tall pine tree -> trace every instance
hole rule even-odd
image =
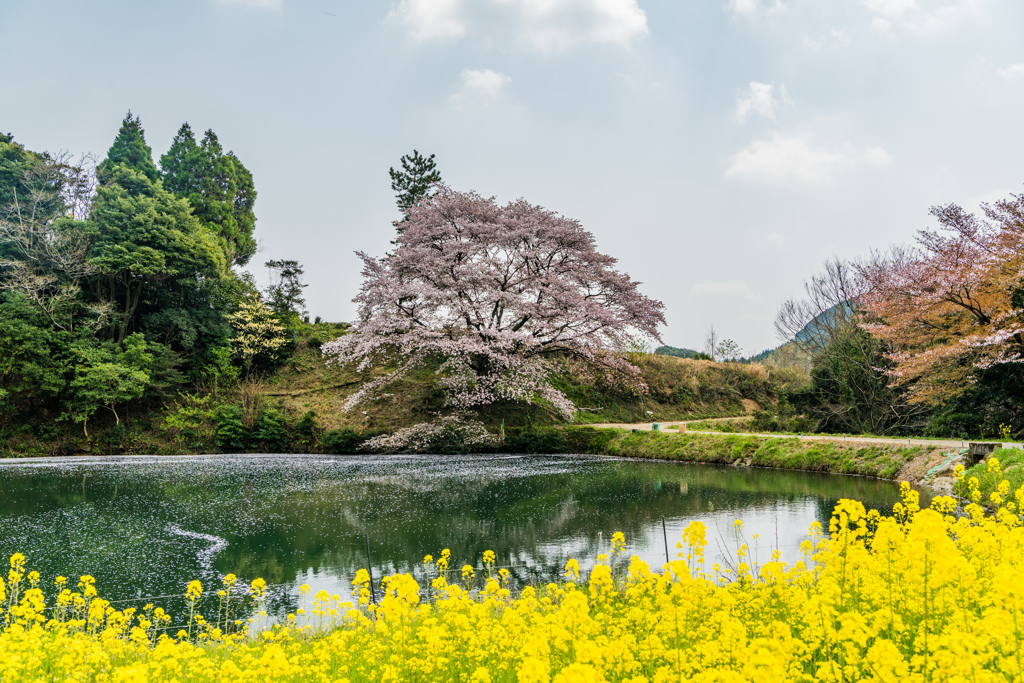
[[[425,157],[414,149],[412,155],[405,155],[400,158],[401,169],[397,170],[393,168],[389,169],[392,190],[396,193],[396,202],[400,210],[404,213],[429,193],[431,185],[441,182],[441,176],[436,167],[435,154]]]
[[[188,200],[193,209],[193,214],[222,240],[229,260],[238,265],[245,265],[255,252],[256,246],[253,233],[255,223],[254,206],[256,194],[251,174],[232,152],[225,153],[215,133],[209,129],[199,144],[187,122],[179,130],[166,154],[161,157],[164,186],[178,197]]]
[[[88,262],[97,270],[91,287],[98,298],[113,302],[113,339],[120,344],[133,331],[145,331],[143,320],[146,314],[165,308],[209,308],[208,302],[195,302],[197,293],[219,278],[228,265],[214,235],[190,214],[190,204],[165,190],[150,156],[139,120],[128,115],[108,156],[100,165],[101,181],[91,215],[97,227]]]
[[[152,158],[152,151],[146,142],[140,120],[137,116],[133,118],[130,110],[123,121],[120,129],[112,145],[108,151],[106,159],[98,166],[97,175],[101,185],[106,185],[112,181],[114,168],[118,166],[124,166],[145,176],[151,183],[155,183],[161,176]]]

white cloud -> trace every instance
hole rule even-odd
[[[976,15],[983,0],[862,0],[865,7],[876,16],[871,23],[872,30],[885,37],[892,37],[897,29],[922,33],[946,27],[952,27],[970,15]]]
[[[751,81],[749,85],[747,94],[737,100],[736,120],[740,123],[744,123],[752,112],[773,119],[775,111],[784,103],[790,103],[784,84],[778,88],[779,98],[775,98],[775,90],[773,85]]]
[[[811,49],[819,49],[823,47],[846,47],[851,44],[852,38],[849,32],[845,30],[832,30],[829,36],[823,36],[816,40],[812,39],[808,36],[804,38],[804,46]]]
[[[275,10],[281,8],[281,0],[218,0],[219,4],[232,5],[237,5],[252,8],[270,10]]]
[[[872,11],[884,16],[891,17],[898,17],[918,8],[916,0],[864,0],[864,4]]]
[[[462,12],[462,0],[404,0],[388,14],[388,19],[405,24],[413,38],[420,41],[434,39],[457,38],[466,34],[467,27]]]
[[[875,17],[872,21],[870,25],[871,30],[884,38],[889,39],[893,37],[894,33],[892,29],[892,25],[889,20],[879,17]]]
[[[388,20],[403,24],[415,40],[454,39],[473,35],[487,40],[510,32],[514,40],[542,52],[560,51],[582,44],[606,44],[627,46],[648,32],[647,16],[635,0],[401,0],[389,13]]]
[[[838,169],[860,165],[883,166],[891,162],[892,156],[881,147],[872,147],[860,152],[848,145],[841,149],[835,150],[813,147],[808,137],[785,137],[776,131],[770,139],[755,141],[729,159],[729,165],[724,175],[729,178],[745,178],[773,184],[798,184],[813,185],[828,184]]]
[[[1010,78],[1018,76],[1024,76],[1024,63],[1016,64],[1003,69],[999,69],[999,73],[1004,77]]]
[[[753,14],[757,9],[759,4],[759,0],[729,0],[727,6],[734,14],[747,15]]]
[[[461,72],[461,90],[457,98],[466,95],[472,95],[487,101],[492,101],[498,97],[506,83],[510,81],[510,77],[489,69],[467,70]]]
[[[762,7],[762,0],[726,0],[726,8],[735,15],[751,16],[763,9],[768,12],[777,12],[785,10],[787,7],[782,0],[773,0],[772,4],[767,4]]]
[[[709,298],[726,298],[750,301],[757,301],[763,299],[746,282],[734,281],[720,281],[716,282],[704,282],[693,285],[690,292],[693,296]]]
[[[892,162],[892,156],[883,147],[875,146],[866,149],[860,156],[864,163],[876,166],[885,166]],[[858,160],[854,157],[853,161]]]

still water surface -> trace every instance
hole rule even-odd
[[[839,498],[854,498],[887,513],[898,499],[898,487],[889,482],[858,477],[576,456],[480,455],[456,456],[393,456],[227,455],[216,456],[73,458],[0,461],[0,558],[21,551],[44,577],[94,575],[101,597],[135,603],[148,597],[181,594],[188,580],[198,577],[211,594],[224,574],[235,573],[245,583],[262,576],[272,587],[274,608],[293,609],[301,583],[345,596],[355,571],[366,566],[367,537],[376,577],[395,571],[415,571],[425,554],[452,549],[452,568],[479,563],[483,550],[495,550],[498,566],[508,566],[518,582],[552,580],[571,556],[589,568],[599,553],[608,552],[611,533],[623,530],[629,543],[627,551],[657,566],[665,560],[664,517],[672,557],[683,527],[695,519],[708,524],[708,562],[736,547],[732,521],[741,518],[746,539],[764,562],[776,546],[792,562],[813,521],[826,523]]]

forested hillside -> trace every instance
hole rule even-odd
[[[775,325],[785,343],[756,363],[740,362],[735,342],[709,337],[706,354],[664,345],[647,354],[664,322],[663,303],[647,296],[578,222],[522,200],[506,204],[445,186],[432,156],[413,153],[389,172],[402,218],[395,222],[395,250],[383,257],[362,254],[364,285],[355,296],[360,318],[351,326],[308,320],[301,264],[282,256],[266,261],[272,283],[262,292],[243,268],[256,253],[256,183],[244,163],[209,129],[198,139],[186,122],[156,159],[140,120],[128,114],[102,160],[27,150],[10,134],[0,135],[0,447],[8,454],[90,452],[351,451],[370,438],[379,449],[489,447],[497,437],[555,424],[667,420],[754,412],[758,429],[1009,439],[1024,432],[1019,228],[1024,200],[1016,196],[986,208],[982,219],[953,205],[933,209],[942,232],[921,231],[917,248],[897,248],[864,262],[831,261],[807,282],[804,298],[783,303]]]
[[[184,123],[163,155],[155,158],[139,118],[127,115],[102,161],[29,151],[11,135],[0,136],[0,442],[7,454],[96,452],[349,451],[368,438],[449,414],[457,421],[468,414],[452,404],[437,376],[458,376],[440,351],[423,357],[422,363],[391,384],[388,392],[349,406],[355,393],[394,370],[384,357],[359,370],[350,362],[335,362],[323,349],[347,337],[348,326],[309,320],[305,311],[301,264],[285,259],[269,260],[272,285],[262,293],[242,269],[255,254],[256,192],[253,177],[236,155],[224,148],[213,130],[198,138]],[[595,356],[587,366],[588,346],[573,346],[572,337],[555,338],[529,366],[551,378],[522,396],[499,393],[469,411],[487,430],[512,433],[558,423],[668,419],[744,413],[752,405],[768,406],[786,382],[761,368],[688,361],[643,353]],[[416,152],[390,173],[404,219],[397,223],[400,245],[415,237],[417,205],[441,179],[432,159]],[[539,221],[559,227],[568,246],[592,239],[574,223],[529,207]],[[614,273],[624,306],[648,306],[656,322],[660,305],[634,293],[628,279]],[[581,321],[599,320],[600,308]],[[612,262],[592,253],[595,263]],[[614,297],[603,305],[614,311]]]
[[[233,153],[224,151],[214,131],[208,131],[198,143],[188,125],[183,125],[157,167],[139,119],[128,114],[102,161],[28,151],[9,134],[0,136],[0,430],[6,437],[28,433],[46,441],[75,428],[88,440],[101,435],[114,444],[129,432],[125,416],[178,398],[182,392],[217,392],[272,362],[268,351],[287,346],[287,325],[298,316],[287,305],[269,308],[282,299],[269,292],[266,304],[250,278],[232,267],[245,265],[255,252],[254,229],[256,192],[251,174]]]

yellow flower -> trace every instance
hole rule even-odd
[[[886,517],[845,499],[836,506],[827,535],[815,521],[795,563],[784,563],[779,548],[763,566],[752,566],[742,545],[709,572],[682,561],[672,561],[659,573],[635,556],[624,573],[603,556],[583,590],[578,584],[579,564],[569,560],[563,582],[528,585],[515,595],[504,585],[512,575],[504,568],[480,590],[469,591],[435,574],[427,601],[412,574],[384,576],[376,604],[368,604],[369,574],[361,569],[354,582],[355,606],[320,590],[309,613],[301,609],[266,627],[260,600],[251,621],[191,614],[189,629],[176,632],[169,614],[149,603],[139,615],[83,593],[96,582],[83,576],[78,594],[65,588],[50,606],[39,589],[13,585],[8,595],[0,581],[0,680],[74,680],[165,680],[230,681],[297,680],[309,683],[372,681],[447,680],[457,670],[464,681],[673,683],[677,681],[781,683],[820,681],[1019,681],[1020,587],[1024,585],[1024,524],[1008,503],[991,512],[971,503],[960,512],[950,500],[938,498],[924,510],[906,488],[894,514]],[[679,547],[692,561],[706,545],[705,526],[694,522],[685,528]],[[994,489],[1005,500],[1013,487],[1000,482]],[[267,584],[253,581],[253,594],[262,599]],[[23,562],[15,574],[30,577]],[[201,597],[201,583],[190,594]]]
[[[564,575],[566,579],[574,581],[579,578],[580,568],[578,562],[575,558],[570,558],[565,566]]]
[[[611,539],[612,551],[612,555],[621,554],[625,552],[626,541],[623,532],[615,532]]]

